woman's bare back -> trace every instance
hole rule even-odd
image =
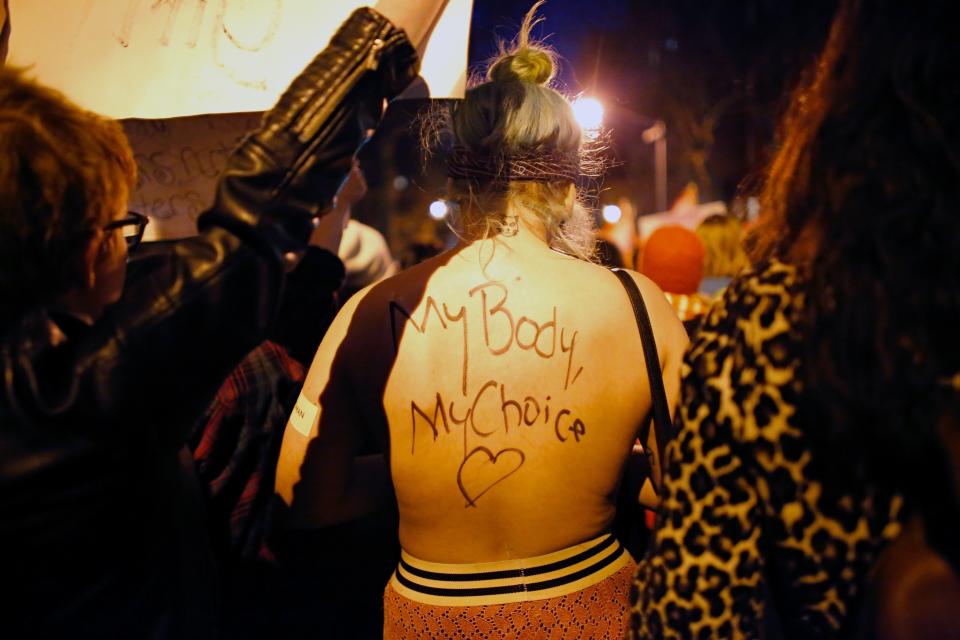
[[[321,397],[321,432],[344,430],[343,421],[359,421],[389,448],[390,473],[400,509],[400,544],[415,557],[438,562],[480,562],[539,555],[590,539],[610,526],[621,468],[650,405],[642,348],[627,296],[617,279],[601,267],[554,252],[536,238],[478,242],[443,255],[362,292],[344,308],[321,347],[304,391]],[[687,336],[660,292],[648,281],[636,275],[652,317],[671,403],[677,394],[679,362]]]

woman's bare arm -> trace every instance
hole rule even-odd
[[[379,454],[356,457],[360,433],[364,427],[348,369],[351,359],[344,342],[358,303],[362,297],[362,293],[353,297],[337,316],[320,346],[308,373],[303,390],[285,429],[277,468],[275,490],[289,509],[284,525],[295,528],[320,527],[357,518],[372,511],[390,497],[390,481],[384,457]]]

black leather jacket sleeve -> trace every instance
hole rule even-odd
[[[417,75],[417,55],[401,30],[369,8],[356,11],[264,117],[261,127],[236,148],[220,181],[214,206],[199,217],[200,235],[171,245],[131,267],[123,297],[80,341],[72,340],[53,355],[32,353],[37,345],[25,343],[10,345],[4,359],[7,405],[24,422],[74,421],[78,416],[102,429],[134,430],[155,427],[158,439],[178,444],[232,367],[267,334],[276,313],[284,282],[282,254],[306,247],[313,215],[325,209],[350,167],[351,157],[381,114],[384,102],[398,93]]]
[[[378,123],[385,99],[399,94],[417,75],[417,55],[403,33],[372,9],[358,9],[334,36],[330,44],[291,85],[273,109],[265,115],[261,129],[246,139],[234,153],[220,182],[215,207],[197,220],[201,230],[215,223],[243,236],[252,228],[259,232],[251,236],[255,243],[266,238],[271,249],[295,250],[304,248],[309,231],[309,218],[328,208],[336,190],[350,168],[351,157],[366,135],[366,131]]]

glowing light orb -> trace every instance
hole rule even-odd
[[[442,200],[436,200],[430,204],[429,211],[429,215],[436,220],[442,220],[448,213],[448,206],[446,202]]]
[[[620,207],[614,204],[610,204],[603,207],[602,212],[602,217],[607,223],[614,224],[620,220],[622,216],[622,212]]]
[[[597,99],[588,97],[582,97],[575,100],[572,105],[574,116],[582,128],[586,130],[595,130],[600,128],[603,122],[604,110],[603,106]]]

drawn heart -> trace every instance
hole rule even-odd
[[[459,487],[467,502],[466,506],[476,506],[476,501],[496,485],[520,469],[525,460],[525,454],[521,450],[513,448],[502,449],[495,454],[485,447],[476,447],[464,459],[460,466],[457,479]]]

